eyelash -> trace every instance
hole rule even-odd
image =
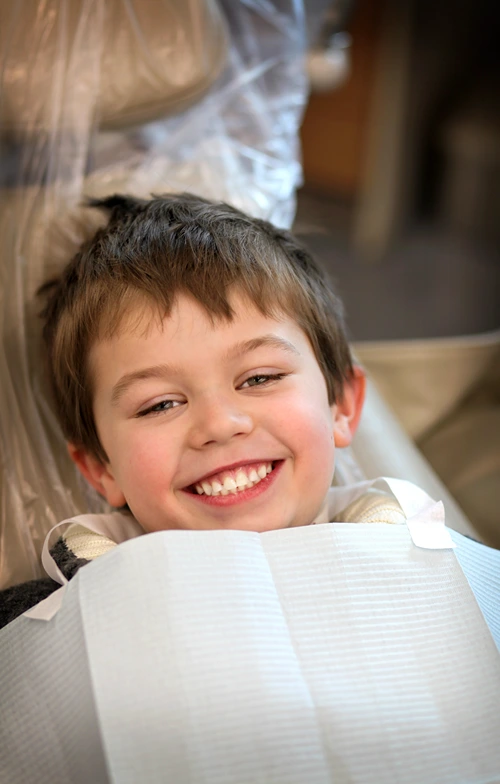
[[[173,404],[178,403],[181,405],[179,401],[175,401],[167,399],[160,402],[146,409],[139,411],[136,415],[137,418],[142,417],[149,415],[159,415],[164,413],[170,410],[175,407]],[[167,407],[161,408],[159,407],[167,404],[172,404]]]
[[[251,385],[254,386],[263,386],[269,382],[278,381],[285,377],[286,373],[279,373],[277,374],[256,374],[246,379],[245,384],[254,379],[266,379],[262,384]]]
[[[170,410],[175,407],[174,403],[183,404],[178,401],[167,399],[141,411],[136,414],[136,418],[144,417],[148,415],[160,415]],[[243,383],[240,388],[245,384],[255,379],[265,379],[263,383],[251,385],[248,388],[264,386],[275,381],[278,381],[284,378],[288,374],[282,373],[276,374],[256,374],[246,379]],[[168,407],[159,408],[162,406],[166,406]]]

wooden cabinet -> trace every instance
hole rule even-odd
[[[351,49],[351,73],[347,82],[339,88],[328,93],[311,95],[304,119],[301,132],[304,172],[306,184],[324,191],[348,197],[354,196],[361,184],[372,94],[374,84],[377,47],[380,25],[382,0],[359,0],[349,26],[353,41]]]

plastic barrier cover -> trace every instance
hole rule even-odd
[[[306,96],[303,56],[306,38],[302,4],[298,0],[226,2],[222,9],[212,0],[10,0],[0,3],[0,232],[2,247],[0,264],[0,587],[40,575],[39,555],[46,531],[58,521],[79,512],[99,511],[103,505],[84,488],[71,465],[44,388],[35,291],[73,252],[82,237],[80,223],[65,221],[65,214],[79,205],[83,195],[102,195],[120,190],[142,195],[167,191],[190,190],[211,198],[224,199],[255,215],[289,227],[295,211],[294,194],[301,177],[297,132]]]

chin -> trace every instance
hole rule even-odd
[[[294,526],[294,522],[286,522],[272,523],[270,522],[266,523],[262,521],[260,521],[253,523],[248,522],[248,525],[241,525],[235,524],[232,528],[239,530],[244,530],[261,533],[278,530],[283,530]]]

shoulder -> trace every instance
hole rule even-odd
[[[400,506],[393,496],[385,492],[371,488],[364,493],[340,512],[336,514],[332,522],[361,523],[373,523],[402,524],[406,523],[406,518]]]
[[[106,535],[94,532],[75,518],[75,522],[71,522],[50,550],[50,555],[64,576],[68,580],[72,579],[81,567],[117,546],[116,542]],[[0,592],[0,628],[16,618],[40,602],[60,587],[59,583],[49,577],[29,581],[24,583],[12,586]],[[108,518],[110,516],[88,515],[79,519],[97,521],[100,517]]]
[[[2,628],[16,618],[47,597],[61,586],[49,577],[46,577],[15,585],[0,591],[0,628]]]
[[[78,560],[91,561],[116,547],[117,543],[107,535],[95,532],[79,522],[73,522],[62,535],[54,548],[52,548],[51,553],[60,566],[57,555],[54,551],[57,546],[64,545],[64,550]],[[59,558],[64,556],[60,547],[60,553]]]
[[[98,533],[83,524],[76,518],[75,522],[71,522],[50,550],[50,555],[66,579],[70,580],[80,568],[100,556],[115,548],[118,544],[105,534]],[[99,516],[93,516],[95,522]]]

